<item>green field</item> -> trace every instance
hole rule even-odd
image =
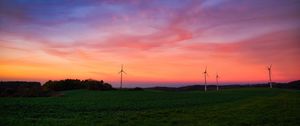
[[[243,89],[230,89],[219,91],[210,91],[206,92],[200,91],[156,91],[152,90],[138,91],[95,91],[81,90],[65,91],[63,97],[16,98],[0,98],[0,126],[19,125],[47,125],[51,126],[56,125],[148,125],[168,125],[172,126],[177,125],[244,125],[268,125],[272,126],[277,125],[288,126],[286,125],[295,126],[300,125],[300,91],[293,90],[258,88],[245,88]]]

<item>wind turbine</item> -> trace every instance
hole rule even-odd
[[[268,69],[267,67],[269,74],[269,80],[270,88],[272,88],[272,80],[271,76],[272,64],[269,66],[268,65]]]
[[[205,83],[205,91],[207,91],[207,80],[206,79],[208,75],[207,70],[207,65],[204,72],[203,71]]]
[[[127,74],[123,69],[123,63],[121,66],[121,69],[119,73],[120,75],[120,89],[122,89],[123,77],[123,73]]]
[[[217,92],[219,89],[219,76],[217,72],[216,76],[217,88]]]

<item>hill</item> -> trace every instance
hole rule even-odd
[[[200,90],[204,90],[204,85],[187,85],[189,86],[175,87],[155,87],[145,88],[148,89],[156,90],[173,91],[185,91]],[[261,88],[263,87],[268,88],[269,86],[269,84],[231,84],[229,85],[219,85],[219,88],[222,89],[228,89],[243,88],[247,88],[254,87]],[[293,81],[286,83],[279,83],[273,82],[273,88],[291,89],[300,90],[300,80],[296,80],[298,81]],[[216,90],[217,85],[207,85],[207,89],[210,90]]]

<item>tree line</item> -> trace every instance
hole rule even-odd
[[[32,97],[51,96],[57,94],[56,90],[57,91],[60,91],[78,89],[99,90],[112,90],[114,89],[110,84],[105,82],[102,79],[101,81],[89,79],[85,80],[73,79],[66,79],[64,80],[53,80],[55,81],[50,80],[48,81],[43,85],[42,86],[40,82],[35,82],[15,81],[0,81],[0,97]]]
[[[64,80],[54,81],[50,80],[46,82],[43,86],[49,89],[56,91],[70,90],[75,89],[81,89],[98,90],[111,90],[113,89],[111,85],[107,83],[106,84],[103,80],[99,81],[90,79],[85,80],[73,79],[66,79]]]

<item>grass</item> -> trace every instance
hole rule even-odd
[[[190,91],[174,92],[149,90],[143,91],[99,91],[77,90],[62,92],[66,95],[62,97],[16,98],[0,98],[0,125],[6,126],[25,125],[47,125],[51,126],[56,125],[131,125],[147,125],[151,126],[164,125],[174,126],[175,125],[219,125],[257,125],[272,126],[276,125],[289,126],[293,126],[300,125],[300,91],[279,89],[255,88],[245,88],[243,89],[230,89],[218,91],[210,91],[206,92],[200,91]]]

